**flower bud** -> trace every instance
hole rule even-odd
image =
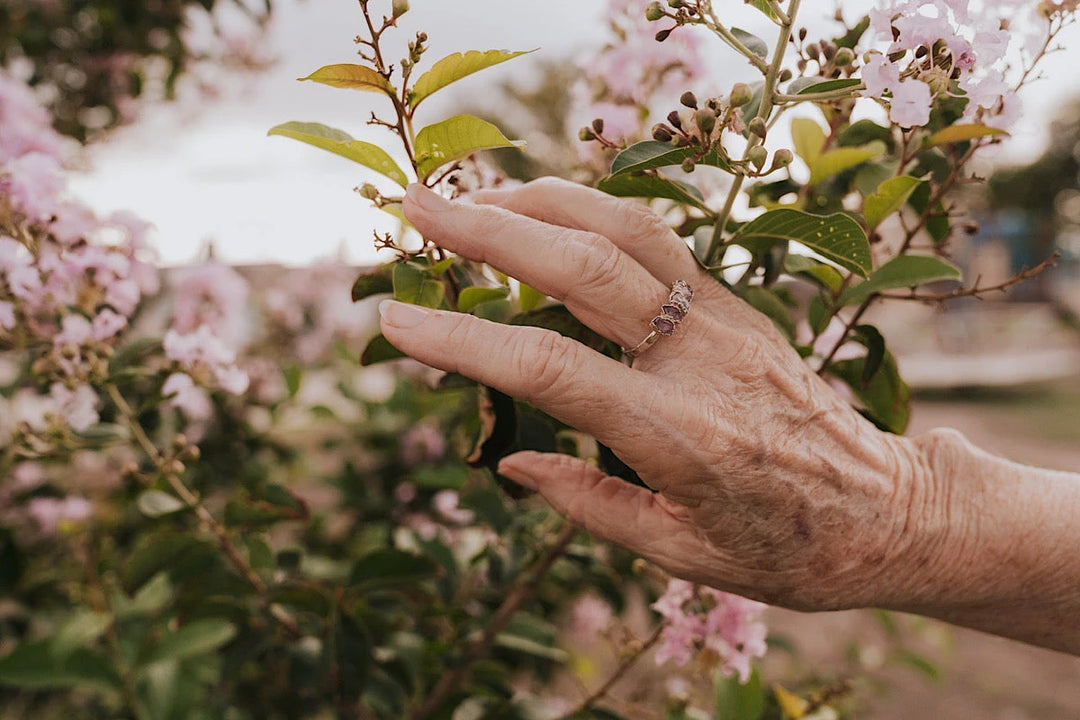
[[[732,88],[729,98],[729,102],[732,107],[741,107],[746,105],[752,101],[753,97],[753,91],[748,84],[740,82],[735,84]]]
[[[661,123],[658,123],[653,126],[651,133],[654,140],[661,142],[670,142],[674,134],[669,127]]]
[[[676,129],[682,129],[682,121],[678,111],[671,111],[667,117],[668,122]]]
[[[647,6],[645,12],[646,19],[650,21],[655,21],[663,18],[666,14],[660,2],[654,1]]]
[[[793,155],[792,151],[786,148],[778,149],[774,154],[773,163],[773,167],[778,169],[789,166],[793,161]]]
[[[681,167],[684,172],[689,173],[693,172],[695,168],[695,161],[691,158],[685,158],[681,164]]]
[[[697,97],[690,91],[685,91],[680,98],[680,103],[686,107],[697,110],[698,106]]]
[[[364,183],[358,190],[359,194],[366,199],[373,201],[379,197],[378,189],[372,183]]]
[[[591,141],[596,139],[596,135],[590,127],[586,126],[587,127],[582,127],[579,131],[578,136],[581,141],[586,142]]]
[[[800,42],[805,40],[808,34],[808,31],[806,27],[801,27],[798,32],[798,35]]]
[[[595,118],[592,123],[592,128],[594,132],[598,135],[602,135],[604,128],[604,122],[603,118]]]
[[[703,136],[709,136],[715,127],[716,121],[716,117],[714,113],[707,109],[700,109],[695,114],[695,122],[700,131]]]
[[[655,39],[658,42],[663,42],[669,37],[671,33],[671,29],[667,29],[656,32]]]
[[[805,49],[806,55],[811,59],[817,61],[820,57],[820,50],[818,44],[810,44]]]
[[[793,76],[792,70],[786,68],[781,71],[778,78],[780,82],[786,82],[790,80]]]
[[[854,62],[855,56],[854,52],[849,48],[843,47],[838,50],[834,58],[834,64],[839,67],[845,67]]]
[[[754,117],[748,124],[748,131],[752,134],[764,139],[767,134],[767,127],[765,121],[760,117]]]
[[[747,156],[748,160],[759,170],[763,168],[768,157],[768,152],[764,146],[758,145],[753,147],[748,151]]]
[[[399,17],[404,14],[409,10],[409,5],[408,0],[393,0],[392,5],[392,16],[395,18]]]

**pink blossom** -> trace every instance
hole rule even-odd
[[[54,535],[63,527],[70,524],[82,524],[91,517],[93,512],[93,505],[85,498],[75,497],[68,497],[63,499],[49,498],[34,498],[28,503],[27,512],[37,523],[43,532],[48,535]]]
[[[208,326],[219,338],[237,341],[242,337],[245,323],[244,316],[249,290],[248,283],[232,268],[222,264],[212,263],[201,266],[178,269],[173,276],[174,304],[174,328],[181,333],[190,333],[201,326]]]
[[[235,395],[242,395],[248,388],[250,380],[246,372],[235,366],[224,366],[215,369],[215,378],[219,387],[226,392]]]
[[[49,227],[52,236],[63,245],[70,246],[91,236],[99,227],[100,223],[94,212],[88,207],[81,203],[71,201],[60,203],[56,208],[56,216]]]
[[[59,160],[66,141],[52,127],[51,118],[45,108],[39,103],[32,90],[26,83],[12,77],[0,68],[0,165],[12,159],[34,152],[43,153]]]
[[[206,421],[213,416],[213,406],[205,390],[197,386],[189,375],[182,373],[174,373],[167,378],[162,388],[162,395],[169,399],[169,405],[180,410],[189,421],[197,423]]]
[[[688,663],[697,653],[707,666],[718,668],[723,675],[737,675],[743,684],[750,679],[752,659],[763,656],[766,650],[766,627],[760,620],[766,605],[710,588],[693,585],[685,581],[672,578],[666,592],[652,606],[664,619],[665,625],[661,635],[661,643],[655,655],[657,665],[670,661],[680,666]]]
[[[110,283],[106,289],[105,302],[122,315],[129,316],[133,314],[141,298],[141,292],[137,283],[129,278]]]
[[[54,338],[54,343],[57,347],[66,345],[83,346],[93,337],[93,328],[91,322],[81,315],[68,315],[63,319],[60,332]]]
[[[12,473],[13,489],[17,492],[26,492],[34,489],[43,484],[46,478],[46,474],[42,464],[35,462],[22,462],[16,466]]]
[[[87,385],[79,385],[73,391],[61,383],[54,383],[50,389],[50,398],[53,402],[56,415],[62,419],[70,427],[77,432],[83,432],[99,421],[99,417],[96,408],[98,401],[97,394]]]
[[[893,96],[890,102],[890,120],[903,127],[915,127],[922,126],[929,122],[930,115],[933,99],[930,86],[919,80],[909,79],[895,85],[892,90]]]
[[[571,611],[571,625],[575,633],[586,638],[594,636],[606,630],[614,618],[614,611],[609,603],[593,593],[587,593],[578,598]]]
[[[169,330],[166,334],[163,343],[166,357],[170,360],[186,365],[190,365],[201,362],[211,366],[234,363],[236,354],[226,346],[212,331],[208,326],[200,326],[192,332],[184,334],[174,329]]]
[[[10,330],[14,329],[16,322],[15,307],[13,303],[5,301],[0,301],[0,329],[5,330]]]
[[[888,61],[886,57],[879,53],[873,53],[863,67],[861,76],[866,88],[864,95],[868,97],[879,98],[891,88],[898,84],[900,80],[900,71],[896,65]]]
[[[394,489],[394,497],[397,502],[403,504],[409,504],[419,495],[415,484],[408,481],[404,481],[397,484]]]
[[[6,186],[6,191],[16,209],[21,212],[33,223],[43,223],[49,221],[59,210],[59,196],[66,187],[66,181],[61,172],[62,168],[56,158],[40,152],[31,152],[8,162],[3,170],[11,176],[0,187]]]
[[[95,317],[92,323],[93,331],[93,335],[96,340],[103,341],[113,337],[127,326],[128,322],[127,318],[109,309],[104,309]]]
[[[437,513],[445,520],[451,523],[462,525],[470,524],[476,518],[472,511],[459,507],[459,494],[454,490],[447,489],[438,492],[432,499],[432,504]]]
[[[429,423],[421,423],[411,427],[402,434],[400,442],[403,463],[409,467],[440,460],[446,453],[446,442],[443,433],[435,426]]]

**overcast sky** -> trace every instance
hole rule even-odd
[[[91,173],[74,180],[74,190],[101,212],[128,208],[156,224],[156,240],[165,263],[190,262],[210,240],[222,259],[237,262],[273,261],[298,264],[344,252],[349,261],[370,262],[371,228],[384,220],[351,190],[366,178],[358,165],[290,140],[266,137],[267,128],[289,120],[316,121],[339,127],[358,137],[372,137],[363,122],[377,97],[294,80],[325,64],[355,61],[354,37],[362,20],[356,3],[345,0],[277,0],[275,24],[268,42],[278,61],[274,67],[256,77],[230,81],[225,97],[192,107],[165,106],[151,111],[138,123],[90,152]],[[507,0],[413,0],[406,32],[421,24],[431,35],[431,58],[467,49],[509,48],[541,51],[462,82],[453,90],[424,104],[427,121],[438,120],[463,101],[483,102],[492,83],[504,78],[529,78],[539,62],[566,57],[577,49],[604,41],[597,18],[607,3],[560,0],[512,3]],[[1007,156],[1020,159],[1038,152],[1044,126],[1033,118],[1047,117],[1067,97],[1080,93],[1080,78],[1071,65],[1080,57],[1080,50],[1057,55],[1047,67],[1048,79],[1034,84],[1024,97],[1028,115],[1014,134]],[[1062,41],[1067,47],[1080,48],[1080,34],[1074,26]],[[812,29],[825,26],[826,12],[816,19],[806,11],[802,16]],[[844,2],[853,8],[867,6],[865,2]]]

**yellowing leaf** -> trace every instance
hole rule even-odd
[[[816,185],[835,175],[883,154],[887,151],[886,145],[880,141],[875,141],[858,148],[843,147],[825,153],[808,162],[811,170],[810,185]]]
[[[416,82],[408,98],[409,104],[414,108],[424,99],[440,89],[476,72],[534,51],[521,51],[491,50],[483,52],[473,50],[465,53],[455,53],[438,60],[430,70],[423,74]]]
[[[394,181],[404,188],[409,182],[407,175],[383,149],[376,145],[354,139],[345,132],[317,123],[288,122],[272,128],[267,135],[278,135],[291,138],[328,151],[351,160],[377,172]]]
[[[387,79],[372,69],[361,65],[351,64],[335,64],[322,67],[306,77],[297,79],[301,81],[312,81],[334,87],[384,93],[392,97],[396,94],[396,90]]]
[[[826,134],[817,121],[809,118],[796,118],[792,123],[791,130],[796,153],[810,166],[821,154],[827,138]]]
[[[886,218],[901,208],[922,181],[914,177],[906,175],[892,178],[882,183],[875,193],[866,198],[864,205],[864,215],[869,229],[873,230]]]
[[[416,140],[415,155],[421,179],[425,179],[439,168],[468,156],[479,150],[506,147],[524,147],[524,142],[508,140],[497,127],[479,118],[469,115],[457,115],[441,122],[430,125],[420,130]]]
[[[779,685],[774,685],[773,688],[775,696],[780,707],[784,714],[785,720],[801,720],[805,715],[808,704],[806,700],[798,696]]]
[[[996,128],[975,124],[962,124],[947,127],[935,133],[930,137],[928,142],[930,146],[934,146],[992,136],[1008,136],[1009,132]]]

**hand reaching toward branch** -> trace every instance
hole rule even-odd
[[[563,302],[585,324],[628,349],[640,344],[675,281],[684,280],[694,289],[693,306],[677,328],[627,366],[547,330],[498,325],[474,317],[387,301],[383,306],[383,333],[398,348],[431,366],[464,374],[530,403],[606,443],[656,492],[630,485],[569,456],[521,453],[503,459],[500,472],[542,494],[559,511],[591,532],[650,558],[677,576],[771,603],[806,610],[877,606],[911,611],[1080,654],[1080,632],[1070,620],[1080,611],[1080,564],[1073,550],[1080,545],[1080,477],[1021,467],[981,453],[951,431],[937,431],[911,440],[881,432],[843,401],[798,356],[771,323],[703,272],[678,237],[644,206],[561,181],[541,180],[512,191],[483,192],[475,205],[450,202],[417,185],[410,187],[403,210],[425,237],[450,251],[489,264]]]

